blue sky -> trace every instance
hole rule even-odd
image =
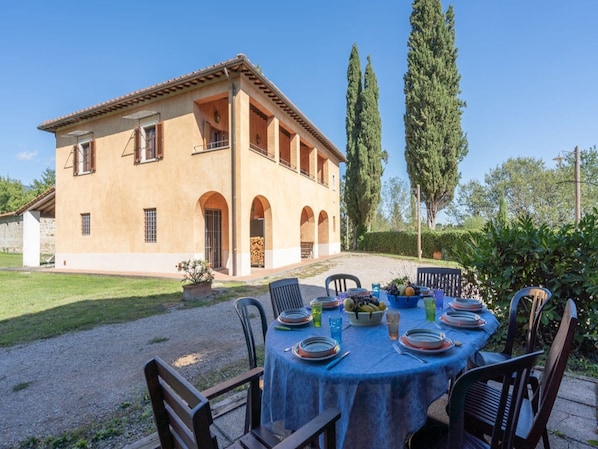
[[[0,121],[2,129],[0,144],[0,174],[29,183],[47,168],[54,168],[54,135],[37,130],[38,124],[225,60],[243,52],[341,150],[345,150],[345,102],[347,65],[352,45],[357,43],[363,68],[369,54],[379,82],[383,148],[391,155],[384,176],[397,176],[407,181],[404,157],[403,88],[411,7],[410,0],[335,1],[305,0],[298,2],[263,0],[259,2],[232,0],[225,2],[174,0],[168,2],[125,0],[90,1],[70,0],[20,0],[5,7],[0,15]],[[461,122],[469,140],[469,153],[461,165],[462,180],[478,179],[511,157],[538,157],[551,166],[558,153],[579,146],[583,149],[598,144],[598,1],[592,0],[454,0],[462,98],[468,103]]]

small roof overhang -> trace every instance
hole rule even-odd
[[[55,187],[51,187],[41,194],[14,212],[15,215],[21,215],[28,211],[40,211],[43,216],[48,216],[55,217]]]

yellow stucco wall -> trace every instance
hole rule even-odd
[[[266,227],[266,267],[280,267],[301,261],[300,243],[302,239],[315,241],[314,256],[340,253],[339,200],[339,160],[249,82],[237,74],[233,106],[230,81],[216,82],[148,103],[140,107],[105,115],[57,132],[56,167],[56,268],[88,269],[130,272],[172,273],[180,260],[195,257],[205,258],[204,208],[222,208],[222,265],[231,271],[236,261],[236,275],[251,273],[249,240],[252,205],[256,197],[263,204]],[[164,158],[135,165],[133,129],[140,123],[122,117],[141,110],[158,111],[164,134]],[[300,136],[301,140],[312,149],[311,179],[278,163],[278,122]],[[95,173],[73,176],[73,146],[78,139],[66,134],[76,130],[90,131],[95,143]],[[210,151],[200,151],[203,147],[204,120],[210,121],[214,127],[229,129],[234,122],[229,139],[235,141],[236,193],[233,200],[231,172],[233,147]],[[257,105],[268,113],[268,129],[263,139],[271,155],[267,156],[248,149],[252,132],[263,132],[263,126],[250,125],[249,103]],[[157,243],[144,243],[144,212],[145,208],[157,208]],[[317,181],[317,153],[327,161],[325,185]],[[84,236],[81,231],[81,216],[85,212],[91,216],[91,234]],[[302,214],[313,216],[310,224],[301,223]],[[217,109],[221,117],[218,124],[213,117]],[[299,148],[294,163],[299,168]],[[235,239],[237,258],[233,259]]]

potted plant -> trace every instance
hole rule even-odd
[[[177,266],[178,270],[184,272],[183,278],[181,282],[186,282],[183,286],[183,299],[188,300],[202,298],[212,295],[212,282],[214,278],[214,273],[208,261],[195,259],[180,262]]]

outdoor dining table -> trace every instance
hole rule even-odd
[[[266,338],[262,417],[262,424],[277,430],[295,430],[329,407],[334,406],[341,410],[341,417],[337,425],[337,448],[402,448],[406,436],[422,427],[426,420],[429,405],[447,392],[449,381],[467,366],[468,359],[484,346],[498,327],[498,322],[492,313],[485,309],[478,315],[487,322],[482,328],[464,329],[448,327],[438,319],[442,312],[437,312],[437,322],[443,331],[456,345],[447,351],[429,355],[418,352],[413,353],[427,364],[396,352],[389,337],[385,320],[374,326],[351,326],[346,312],[334,309],[323,311],[322,326],[316,329],[311,322],[301,327],[293,327],[291,331],[275,329],[280,323],[275,320],[269,327]],[[344,318],[341,348],[333,360],[350,350],[350,354],[332,368],[326,369],[330,359],[322,361],[305,360],[285,349],[310,336],[331,336],[327,318],[340,315]],[[422,307],[401,309],[399,334],[415,328],[438,329],[434,323],[425,321],[425,313]],[[452,299],[445,297],[446,306]]]

